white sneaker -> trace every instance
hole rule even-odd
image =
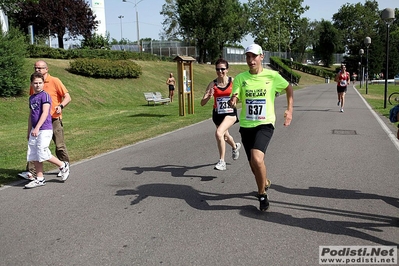
[[[214,169],[220,170],[224,171],[222,170],[226,170],[226,165],[225,161],[221,160],[220,159],[216,165],[215,165]]]
[[[57,177],[62,177],[62,171],[59,171],[59,174],[58,172]]]
[[[68,162],[64,162],[64,167],[60,169],[62,181],[66,181],[68,178],[70,173],[69,164]]]
[[[31,173],[29,172],[22,172],[17,175],[23,178],[31,181],[35,180],[35,179]]]
[[[342,107],[340,110],[340,112],[342,112],[343,114],[344,111]]]
[[[37,187],[44,186],[46,183],[45,179],[41,180],[34,179],[34,180],[25,185],[25,187],[26,189],[33,188]]]
[[[233,160],[237,160],[238,159],[240,154],[239,153],[239,149],[241,148],[241,144],[240,143],[236,143],[236,149],[233,149],[232,152],[232,158]]]

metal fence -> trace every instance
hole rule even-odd
[[[190,56],[194,58],[198,58],[198,52],[195,46],[191,46],[184,42],[172,41],[142,41],[139,47],[137,44],[123,45],[113,45],[111,49],[114,50],[119,50],[139,52],[141,49],[141,52],[153,54],[159,56],[174,57],[183,55],[186,56]],[[264,51],[264,64],[270,64],[270,57],[275,56],[286,59],[293,58],[294,61],[305,63],[309,60],[315,64],[317,64],[318,60],[314,58],[314,55],[310,53],[303,54],[305,55],[286,52],[276,52]],[[225,47],[223,50],[223,57],[231,64],[246,64],[246,61],[243,48]],[[344,54],[333,54],[333,64],[340,64],[344,59]]]
[[[197,50],[195,46],[190,46],[183,42],[171,41],[142,41],[139,47],[137,44],[121,45],[114,45],[110,48],[113,50],[118,50],[139,52],[141,49],[141,52],[153,54],[158,56],[173,57],[184,55],[185,56],[190,56],[197,59]]]

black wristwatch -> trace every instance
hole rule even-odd
[[[65,107],[61,104],[59,105],[62,110],[63,108]]]

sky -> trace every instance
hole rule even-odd
[[[123,38],[133,41],[137,41],[137,31],[135,2],[137,9],[139,25],[139,38],[144,38],[159,39],[159,35],[162,31],[162,23],[164,18],[160,13],[165,0],[128,0],[126,3],[121,0],[104,0],[106,23],[106,30],[110,33],[110,37],[120,41],[122,32]],[[337,13],[341,6],[347,3],[352,4],[360,3],[364,4],[365,0],[335,0],[331,1],[315,0],[304,0],[302,5],[308,5],[310,9],[301,16],[312,20],[332,20],[333,13]],[[399,0],[378,0],[379,9],[392,8],[399,8]],[[252,36],[247,36],[240,43],[245,47],[253,42]],[[239,0],[243,3],[246,3],[246,0]],[[121,19],[117,17],[122,16],[124,17]]]

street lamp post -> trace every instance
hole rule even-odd
[[[369,47],[371,43],[371,39],[370,37],[366,37],[364,40],[364,44],[366,45],[366,94],[368,94],[368,84],[369,74],[368,59],[368,55]]]
[[[123,15],[119,15],[118,17],[120,20],[121,34],[121,42],[123,38],[123,36],[122,23],[122,19],[125,17]]]
[[[137,43],[139,51],[140,52],[141,52],[140,45],[139,28],[139,21],[138,16],[137,5],[141,2],[145,0],[141,0],[139,1],[135,0],[135,2],[134,3],[126,0],[121,0],[124,2],[130,3],[134,5],[136,16],[136,22],[137,38]]]
[[[360,88],[362,87],[363,77],[364,75],[362,67],[361,68],[362,62],[362,57],[364,53],[364,50],[362,49],[359,50],[360,58],[361,60],[359,61],[361,62],[360,65],[360,69],[361,73],[360,71],[361,76],[360,81]]]
[[[394,20],[395,18],[395,14],[393,9],[391,8],[387,8],[383,10],[381,14],[381,17],[385,22],[387,26],[386,37],[386,60],[385,79],[384,99],[384,110],[386,107],[387,98],[388,82],[388,71],[389,51],[389,27]]]

